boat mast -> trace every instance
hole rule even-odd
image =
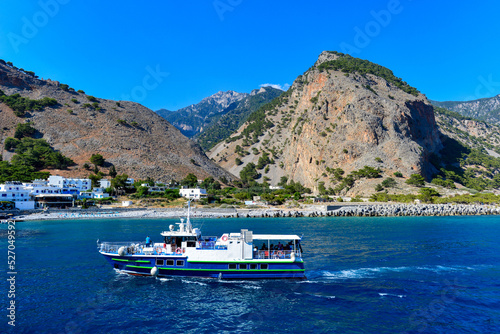
[[[190,205],[191,201],[190,200],[186,203],[188,203],[188,213],[186,221],[186,225],[187,229],[188,232],[192,232],[192,226],[190,220]]]

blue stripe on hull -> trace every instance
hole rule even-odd
[[[287,263],[275,263],[271,262],[267,263],[269,269],[229,269],[229,263],[189,263],[186,258],[161,258],[161,260],[184,260],[184,266],[158,266],[158,277],[178,276],[218,278],[221,275],[223,279],[261,279],[290,278],[301,279],[305,278],[303,262]],[[147,258],[141,258],[112,256],[104,255],[107,261],[116,269],[131,274],[145,275],[150,276],[151,269],[155,266],[157,257]],[[246,263],[248,268],[250,268],[248,261],[241,261]],[[257,265],[262,265],[262,262]]]

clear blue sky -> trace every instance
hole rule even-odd
[[[309,68],[323,50],[347,51],[353,55],[385,66],[433,100],[462,100],[493,96],[500,93],[499,39],[500,33],[500,3],[496,1],[481,1],[473,4],[465,1],[398,0],[307,1],[217,0],[193,1],[110,1],[42,0],[2,2],[0,14],[0,58],[12,62],[18,67],[33,71],[41,77],[53,79],[102,98],[135,100],[154,110],[165,108],[173,110],[195,103],[220,90],[247,92],[267,83],[285,86]]]

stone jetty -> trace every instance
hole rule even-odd
[[[357,205],[343,206],[334,210],[244,210],[238,210],[238,217],[246,217],[250,218],[261,217],[323,217],[327,216],[344,217],[352,216],[359,217],[379,217],[402,216],[445,216],[468,215],[495,215],[500,214],[500,207],[492,205],[475,205],[453,204],[377,204],[375,205]]]

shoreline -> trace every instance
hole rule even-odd
[[[385,217],[412,216],[455,216],[478,215],[500,215],[500,206],[493,205],[463,204],[358,204],[353,205],[319,206],[315,207],[287,209],[279,208],[250,208],[244,209],[228,208],[191,208],[191,218],[268,218],[291,217]],[[135,209],[107,208],[105,209],[88,209],[50,210],[48,212],[20,213],[12,219],[27,221],[50,220],[92,219],[131,218],[181,218],[186,216],[187,210],[183,208],[171,208],[167,209],[157,208],[141,208]]]

